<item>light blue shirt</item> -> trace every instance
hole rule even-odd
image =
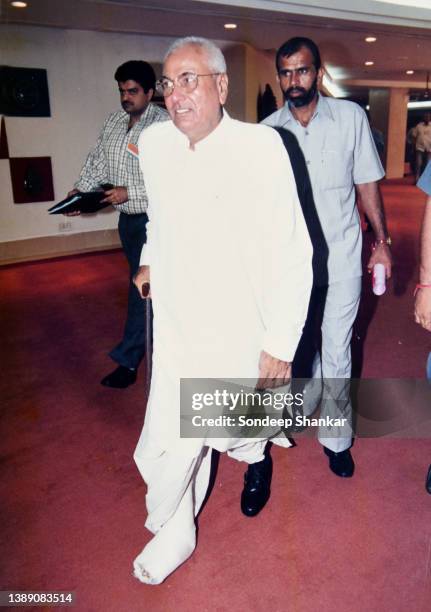
[[[431,196],[431,161],[429,161],[424,172],[422,174],[417,184],[417,188],[418,187],[428,195]]]
[[[289,130],[295,135],[304,154],[309,172],[317,212],[329,249],[328,268],[329,282],[334,282],[362,275],[361,255],[362,245],[362,237],[359,214],[356,205],[355,185],[377,181],[383,177],[384,172],[372,136],[369,124],[365,113],[356,103],[324,97],[319,94],[318,103],[314,114],[308,125],[304,128],[294,117],[287,103],[281,108],[263,121],[266,125],[282,127]]]

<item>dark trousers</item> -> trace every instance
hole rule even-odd
[[[139,262],[142,248],[146,240],[146,225],[148,218],[146,214],[129,215],[124,213],[120,213],[118,228],[123,250],[129,265],[129,283],[127,316],[122,340],[110,353],[110,357],[120,365],[130,368],[137,368],[145,353],[145,341],[146,315],[145,302],[140,296],[131,280],[139,267]]]

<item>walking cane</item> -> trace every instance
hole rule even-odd
[[[150,390],[152,369],[152,348],[153,344],[152,339],[152,328],[153,330],[152,321],[153,316],[152,313],[152,304],[151,297],[149,297],[150,291],[150,283],[147,282],[142,284],[142,293],[145,299],[145,369],[146,373],[145,390],[146,402],[148,399]]]

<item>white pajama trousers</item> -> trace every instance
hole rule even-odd
[[[145,526],[155,535],[134,562],[135,576],[145,582],[152,584],[160,583],[192,554],[196,544],[196,532],[195,519],[207,494],[210,477],[212,448],[205,445],[197,456],[175,454],[152,447],[148,442],[140,440],[134,454],[134,458],[138,468],[147,485],[146,503],[148,514]],[[228,449],[228,455],[237,460],[253,463],[263,460],[266,439],[252,442],[237,441],[238,445]],[[143,572],[152,577],[147,580],[142,579]]]
[[[350,398],[351,357],[351,342],[353,325],[357,315],[360,300],[362,281],[361,276],[329,284],[324,310],[322,325],[322,357],[318,356],[313,370],[324,379],[323,400],[320,417],[346,418],[346,424],[342,426],[334,426],[330,428],[320,427],[318,437],[320,443],[335,452],[341,452],[351,446],[352,440],[352,408]]]

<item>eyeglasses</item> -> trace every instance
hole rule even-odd
[[[220,72],[204,74],[198,74],[191,72],[184,72],[173,80],[166,77],[163,77],[155,82],[156,91],[165,97],[170,96],[173,92],[175,86],[179,86],[185,93],[190,93],[195,90],[198,84],[198,77],[215,76],[222,74]]]

